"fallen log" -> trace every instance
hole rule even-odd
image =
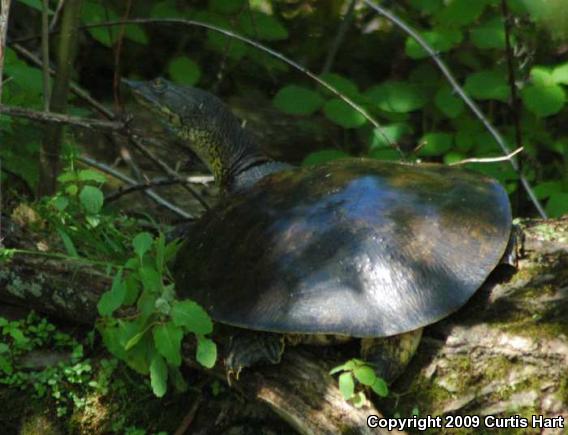
[[[441,416],[441,426],[432,428],[435,433],[450,432],[451,415],[479,417],[478,424],[509,424],[512,429],[519,428],[519,433],[563,433],[562,428],[544,426],[563,420],[568,421],[568,218],[554,220],[530,220],[522,223],[521,255],[518,271],[505,279],[498,269],[464,308],[449,318],[427,328],[417,354],[408,370],[394,386],[391,397],[376,402],[381,409],[407,417],[418,409],[420,417]],[[330,365],[306,349],[294,349],[287,352],[281,365],[246,371],[233,386],[246,397],[265,403],[300,433],[382,433],[367,426],[368,415],[381,415],[372,403],[358,409],[345,402],[337,388],[337,382],[328,373]],[[110,279],[94,269],[57,260],[26,256],[16,256],[0,268],[0,300],[33,308],[46,314],[76,322],[92,324],[96,316],[96,302],[101,293],[110,287]],[[8,247],[32,247],[38,241],[31,241],[17,228],[12,228],[3,244]],[[210,373],[225,380],[223,368],[219,366]],[[197,367],[190,356],[194,353],[189,349],[185,354],[187,364]],[[525,417],[529,423],[528,428],[518,427]],[[477,433],[480,428],[470,427],[466,432]],[[532,415],[550,419],[546,420],[532,420]]]

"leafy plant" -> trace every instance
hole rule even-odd
[[[0,316],[0,383],[10,387],[33,391],[33,395],[38,398],[48,397],[55,402],[57,415],[61,416],[69,413],[74,409],[83,409],[91,404],[89,397],[94,392],[106,394],[110,384],[110,378],[117,364],[116,360],[101,360],[96,372],[90,359],[85,357],[83,345],[70,335],[60,331],[45,319],[31,313],[25,319],[10,321]],[[33,357],[33,352],[44,351],[49,353],[44,358]],[[54,361],[37,367],[33,360],[50,361],[49,354]]]
[[[97,327],[107,348],[117,357],[125,361],[130,367],[143,374],[149,374],[153,391],[159,397],[163,396],[167,390],[168,378],[176,388],[182,390],[186,387],[179,370],[182,361],[181,354],[181,345],[184,334],[192,334],[196,341],[196,360],[208,369],[214,366],[217,355],[216,344],[208,336],[213,330],[212,321],[203,308],[191,300],[176,300],[171,277],[166,264],[175,254],[179,246],[176,241],[166,244],[163,233],[156,238],[144,231],[135,236],[132,243],[134,253],[117,272],[114,277],[112,288],[102,296],[97,307],[102,318],[97,322]],[[127,309],[131,306],[137,312],[129,317],[111,317],[120,308]]]
[[[330,372],[332,375],[340,373],[338,381],[340,391],[345,399],[351,402],[354,406],[359,407],[363,406],[366,402],[366,398],[363,391],[356,391],[356,381],[360,384],[371,389],[373,392],[382,397],[388,396],[388,387],[385,381],[381,378],[377,376],[375,371],[370,364],[358,359],[351,359],[345,363],[334,368]]]

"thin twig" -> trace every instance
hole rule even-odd
[[[155,163],[158,167],[168,175],[173,178],[178,180],[182,183],[182,187],[192,195],[206,210],[210,208],[209,206],[194,189],[189,186],[185,184],[183,178],[179,176],[177,172],[164,162],[160,159],[151,151],[145,146],[142,139],[134,133],[129,133],[129,140],[131,144],[149,159]]]
[[[131,185],[135,185],[137,184],[135,180],[127,176],[107,165],[85,156],[78,156],[76,159],[90,166],[98,169],[106,173],[119,180]],[[144,191],[148,196],[158,204],[166,208],[185,219],[193,219],[193,216],[170,202],[150,191]]]
[[[400,28],[411,37],[426,51],[448,81],[454,90],[483,124],[501,148],[504,153],[508,155],[512,152],[500,134],[492,125],[483,114],[474,101],[467,95],[449,69],[430,45],[411,27],[391,12],[370,0],[361,0],[368,6]],[[531,201],[543,219],[548,217],[528,181],[520,171],[519,163],[514,158],[508,160],[513,168],[517,173],[521,182]]]
[[[3,73],[3,69],[5,54],[6,41],[8,22],[11,0],[0,0],[0,8],[1,6],[0,15],[0,101],[1,103],[2,95]]]
[[[450,166],[458,165],[462,165],[468,163],[492,163],[501,162],[509,160],[514,156],[518,154],[523,151],[523,147],[520,147],[515,150],[509,154],[505,156],[494,157],[480,158],[470,158],[466,159],[456,162],[450,164]]]
[[[170,186],[175,184],[179,184],[179,180],[174,179],[170,178],[165,178],[161,177],[136,184],[130,185],[127,187],[121,187],[117,190],[105,196],[105,203],[107,203],[115,201],[121,197],[129,194],[146,190],[150,189],[154,187],[166,186]]]
[[[174,433],[174,435],[184,435],[188,430],[192,422],[199,407],[203,401],[203,395],[199,394],[195,399],[190,409],[183,419],[180,425]]]
[[[56,26],[63,7],[65,2],[65,0],[59,0],[57,7],[52,18],[51,22],[49,26],[49,30],[50,32],[54,30]]]
[[[115,108],[117,108],[120,100],[120,89],[119,91],[120,83],[120,61],[124,37],[125,30],[125,26],[120,26],[119,29],[114,56],[114,64],[113,87],[113,92],[115,104]],[[127,19],[130,14],[132,0],[126,0],[126,6],[124,14],[122,20]]]
[[[136,192],[149,190],[153,187],[166,186],[180,184],[180,180],[169,178],[160,177],[150,180],[126,187],[121,187],[116,191],[105,196],[105,201],[106,203],[114,201],[123,196]],[[184,179],[184,183],[199,184],[204,185],[213,181],[213,176],[191,176]]]
[[[42,68],[43,90],[43,95],[44,111],[49,113],[50,102],[49,75],[49,22],[48,17],[49,7],[48,0],[43,0],[42,15],[42,41],[41,39],[43,65]]]
[[[520,126],[519,102],[516,83],[515,70],[513,62],[513,53],[510,39],[511,29],[511,16],[509,12],[506,0],[501,0],[502,10],[504,21],[505,43],[505,51],[507,60],[509,85],[511,92],[511,97],[510,108],[515,129],[515,138],[517,147],[522,147],[522,134]]]
[[[36,111],[19,107],[8,106],[0,104],[0,113],[15,117],[21,117],[33,120],[39,122],[52,123],[64,125],[70,125],[90,129],[98,129],[114,131],[125,131],[126,127],[126,124],[122,122],[100,120],[48,112]]]
[[[321,72],[322,75],[328,73],[331,69],[338,51],[345,37],[347,30],[349,27],[353,18],[355,7],[357,0],[351,0],[350,3],[337,32],[336,36],[328,53]]]
[[[509,107],[514,126],[516,146],[521,148],[523,144],[522,137],[522,132],[520,122],[519,100],[517,90],[515,74],[515,69],[513,59],[514,57],[510,38],[511,32],[511,23],[512,17],[508,10],[507,0],[501,0],[501,4],[503,17],[503,22],[505,37],[505,53],[507,61],[509,87],[511,92],[511,99],[509,103]],[[519,172],[522,172],[523,168],[523,159],[519,157],[518,161],[519,165]],[[521,192],[517,190],[517,196],[519,197]]]

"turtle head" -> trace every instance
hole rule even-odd
[[[124,83],[130,88],[137,101],[154,113],[181,141],[192,149],[209,168],[221,186],[229,186],[233,178],[246,168],[252,166],[257,162],[267,160],[262,155],[251,137],[241,126],[239,121],[219,99],[210,93],[193,87],[177,85],[165,79],[159,78],[146,82],[122,79]]]

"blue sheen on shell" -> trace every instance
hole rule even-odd
[[[497,265],[506,248],[511,228],[511,210],[506,192],[496,181],[465,170],[437,165],[405,165],[366,159],[345,159],[314,167],[290,169],[268,175],[251,187],[228,197],[207,213],[195,224],[177,257],[175,272],[179,293],[202,304],[216,321],[253,330],[307,334],[336,334],[357,337],[382,337],[407,332],[440,320],[463,306]]]

